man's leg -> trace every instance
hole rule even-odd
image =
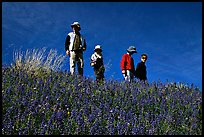
[[[79,75],[83,76],[83,70],[84,64],[83,57],[83,53],[77,53],[78,60],[77,64],[78,68],[78,71]]]
[[[70,51],[70,71],[72,75],[75,73],[75,69],[76,59],[76,53],[74,51]]]
[[[134,81],[134,75],[131,71],[130,74],[130,82]]]
[[[128,69],[127,72],[126,80],[130,82],[131,82],[131,73]]]

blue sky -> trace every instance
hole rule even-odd
[[[2,64],[8,64],[12,63],[13,51],[19,49],[25,51],[29,49],[46,47],[49,49],[56,49],[59,54],[65,54],[64,47],[64,43],[68,32],[72,31],[70,26],[74,21],[78,21],[81,25],[81,32],[84,36],[87,42],[87,49],[84,53],[85,66],[84,71],[84,76],[95,78],[93,69],[90,65],[90,57],[96,44],[102,45],[103,50],[104,62],[108,67],[105,73],[106,79],[123,80],[120,68],[120,61],[127,48],[132,45],[136,47],[138,53],[133,55],[135,66],[140,60],[140,55],[147,52],[148,58],[146,63],[147,69],[147,76],[149,82],[161,80],[163,82],[169,81],[174,82],[182,82],[186,84],[194,84],[202,89],[202,2],[2,2]],[[69,57],[66,57],[67,62],[63,68],[69,70]]]

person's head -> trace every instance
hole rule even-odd
[[[74,32],[79,32],[81,29],[79,22],[73,22],[75,23],[71,24],[71,26]]]
[[[94,52],[101,53],[102,51],[101,45],[96,45],[94,49]]]
[[[131,55],[135,53],[137,53],[136,48],[134,46],[130,46],[127,50],[127,52]]]
[[[142,62],[146,62],[147,60],[147,54],[142,54],[141,56],[141,60]]]

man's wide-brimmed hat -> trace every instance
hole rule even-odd
[[[130,46],[127,50],[128,52],[133,53],[137,53],[136,48],[134,46]]]
[[[102,50],[101,45],[96,45],[94,49],[94,51],[99,50],[103,51]]]
[[[71,27],[76,26],[79,28],[80,31],[81,29],[79,22],[73,22],[75,23],[71,24]]]

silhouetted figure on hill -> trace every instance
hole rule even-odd
[[[142,54],[141,57],[141,62],[138,63],[136,69],[135,74],[136,78],[140,79],[138,80],[142,80],[146,81],[147,79],[147,74],[145,62],[147,61],[147,55],[146,54]]]

